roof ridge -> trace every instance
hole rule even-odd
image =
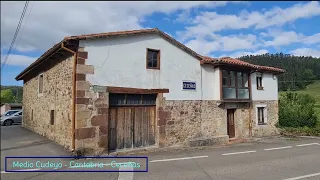
[[[138,32],[142,32],[140,31],[146,32],[159,31],[159,29],[157,28],[146,28],[142,29],[136,29],[128,30],[114,31],[110,31],[99,33],[94,33],[84,34],[69,36],[65,36],[64,39],[69,40],[69,39],[78,38],[82,36],[95,36],[106,35],[110,34],[110,35],[118,33],[120,34],[123,33],[128,33],[133,32],[131,33]]]

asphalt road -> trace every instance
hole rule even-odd
[[[116,172],[112,173],[104,172],[79,172],[75,173],[63,172],[16,172],[12,173],[4,172],[3,162],[1,169],[1,180],[41,180],[45,179],[52,180],[86,180],[90,179],[99,180],[156,180],[255,180],[320,180],[320,139],[305,139],[269,138],[252,143],[243,143],[214,148],[208,147],[201,150],[175,150],[145,154],[142,156],[148,156],[149,160],[149,172]],[[13,126],[11,127],[1,127],[1,158],[4,163],[5,156],[30,156],[32,155],[45,156],[69,155],[61,147],[36,134],[24,129],[19,126]],[[97,161],[95,158],[89,161]]]

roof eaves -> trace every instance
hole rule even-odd
[[[55,52],[56,49],[60,47],[62,43],[66,41],[64,38],[63,40],[56,44],[41,55],[37,60],[32,63],[25,69],[14,78],[18,81],[23,79],[24,75],[37,66],[48,56],[54,52]]]

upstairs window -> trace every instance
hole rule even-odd
[[[222,90],[223,99],[249,99],[250,97],[248,77],[248,73],[246,72],[239,72],[226,70],[222,70]]]
[[[40,74],[38,80],[38,93],[41,94],[43,93],[43,74]]]
[[[262,81],[262,74],[260,73],[258,73],[256,77],[256,82],[258,91],[259,90],[263,90]]]
[[[160,50],[151,49],[147,48],[147,58],[146,62],[147,60],[146,68],[149,69],[160,69]]]

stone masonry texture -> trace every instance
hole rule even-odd
[[[86,74],[94,74],[94,67],[86,64],[85,60],[88,56],[88,53],[83,51],[83,48],[79,48],[78,53],[77,64],[76,84],[77,88],[76,97],[76,106],[75,129],[75,139],[76,137],[75,146],[76,149],[91,155],[99,155],[107,151],[108,141],[108,114],[109,100],[108,98],[109,96],[107,92],[95,92],[91,89],[92,85],[89,81],[86,81]]]
[[[24,111],[22,125],[27,128],[37,133],[47,137],[68,149],[72,148],[71,147],[72,134],[71,130],[72,108],[72,71],[73,57],[63,58],[56,61],[48,70],[43,72],[43,95],[38,95],[38,75],[28,80],[25,80],[23,88],[23,109]],[[54,109],[54,124],[50,125],[50,111]]]
[[[278,105],[278,101],[255,101],[253,104],[253,109],[254,107],[255,109],[257,104],[262,105],[266,105],[267,111],[267,125],[263,126],[261,126],[257,125],[256,120],[256,110],[254,109],[252,114],[253,122],[253,136],[259,137],[275,135],[279,134],[279,132],[275,125],[278,123],[279,112]]]
[[[225,106],[220,104],[218,101],[182,101],[166,100],[163,97],[161,102],[156,105],[160,106],[158,109],[158,129],[160,146],[188,146],[198,139],[200,140],[198,143],[202,141],[216,141],[217,138],[227,142],[225,138],[227,134],[227,110]],[[254,101],[251,108],[249,103],[234,103],[237,107],[234,113],[235,127],[235,138],[246,138],[250,136],[250,108],[251,110],[252,136],[268,136],[278,134],[277,129],[275,126],[278,120],[278,101]],[[262,104],[267,105],[267,110],[268,122],[266,126],[261,127],[256,124],[256,104]]]

